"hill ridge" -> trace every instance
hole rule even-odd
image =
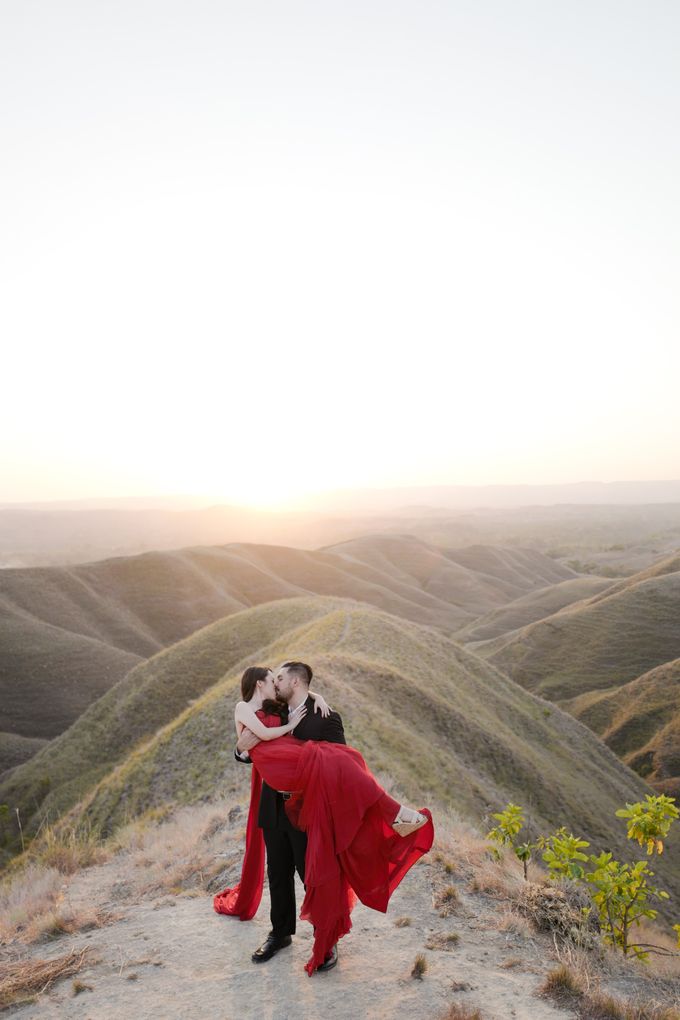
[[[276,599],[329,596],[358,599],[406,619],[439,627],[451,633],[480,613],[507,600],[510,585],[513,594],[539,583],[548,570],[558,579],[565,571],[542,554],[532,554],[536,580],[527,574],[523,552],[504,553],[504,576],[494,578],[455,563],[446,552],[415,539],[375,537],[342,547],[343,551],[314,551],[254,544],[186,548],[173,552],[152,552],[63,568],[32,568],[0,572],[0,703],[13,698],[14,714],[0,719],[0,729],[40,737],[54,737],[78,717],[90,703],[134,664],[232,612]],[[77,694],[55,715],[51,703],[61,688],[69,688],[74,672],[78,679]],[[99,652],[87,666],[88,641],[101,642]],[[38,705],[37,728],[30,729]],[[514,577],[513,564],[522,566]]]

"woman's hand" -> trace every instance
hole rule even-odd
[[[314,702],[314,712],[320,712],[323,718],[326,718],[332,710],[330,706],[321,694],[315,693],[312,695]]]
[[[307,708],[304,702],[289,714],[288,723],[291,733],[307,714]]]

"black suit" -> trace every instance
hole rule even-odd
[[[307,835],[292,826],[286,814],[282,794],[274,790],[263,781],[258,819],[258,824],[262,829],[267,852],[267,874],[270,891],[272,932],[279,939],[296,931],[296,909],[294,885],[294,875],[296,870],[304,884]],[[336,743],[346,744],[341,717],[337,712],[332,712],[324,719],[320,713],[314,711],[314,698],[308,697],[306,701],[307,714],[295,729],[292,735],[300,740],[323,740]]]

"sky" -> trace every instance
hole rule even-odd
[[[290,2],[26,0],[0,4],[0,222],[1,336],[0,501],[203,492],[217,499],[275,508],[318,491],[357,486],[529,483],[680,477],[679,337],[680,7],[674,0],[572,0],[561,4],[502,0]]]

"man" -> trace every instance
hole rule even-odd
[[[262,830],[267,853],[267,875],[270,892],[272,929],[264,943],[252,955],[253,962],[258,963],[268,961],[281,949],[291,944],[296,928],[296,910],[294,876],[296,870],[304,884],[307,835],[290,824],[285,810],[284,801],[291,794],[279,793],[263,782],[261,794],[258,824]],[[313,674],[310,666],[303,662],[289,661],[278,669],[275,681],[277,696],[286,702],[290,712],[306,701],[307,714],[292,733],[295,738],[305,740],[323,740],[346,744],[341,716],[333,711],[325,718],[314,710],[314,700],[308,694]],[[248,753],[260,741],[246,728],[240,736],[235,753],[237,760],[250,763]],[[317,972],[328,971],[337,964],[338,955],[335,945],[326,960],[317,968]]]

